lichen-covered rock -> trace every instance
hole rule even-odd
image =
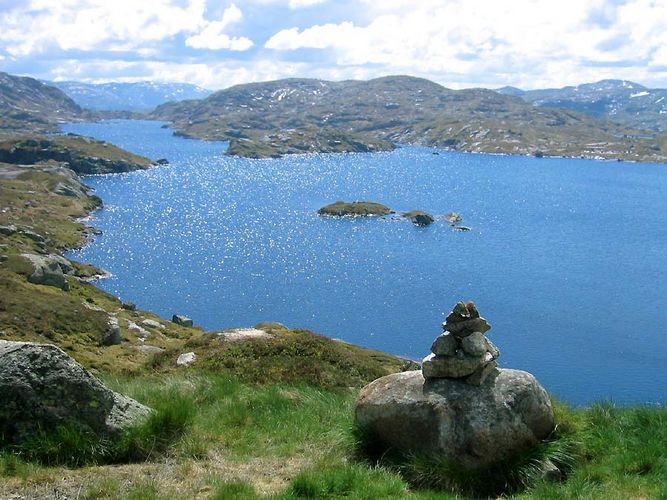
[[[356,403],[355,422],[385,449],[394,449],[405,453],[447,459],[467,469],[484,467],[528,450],[550,434],[554,428],[554,419],[550,400],[546,392],[532,375],[523,371],[503,369],[495,370],[479,387],[461,380],[446,378],[425,379],[420,371],[405,372],[386,376],[374,381],[363,389]]]
[[[112,435],[121,429],[141,421],[151,412],[149,408],[127,397],[110,390],[58,347],[52,345],[4,341],[0,340],[0,433],[12,442],[18,443],[38,430],[48,431],[63,425],[71,425],[85,431],[91,431],[100,436]]]

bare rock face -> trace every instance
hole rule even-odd
[[[72,425],[83,430],[91,431],[100,436],[112,435],[123,428],[139,422],[151,412],[149,408],[132,399],[110,390],[58,347],[52,345],[21,342],[0,341],[0,434],[16,443],[40,429],[47,431],[61,425]]]
[[[383,377],[371,383],[362,390],[356,405],[355,423],[366,431],[384,449],[394,449],[404,453],[447,459],[467,469],[481,468],[527,451],[554,430],[553,410],[547,393],[530,373],[518,370],[498,369],[496,361],[501,353],[483,334],[491,328],[488,322],[480,316],[474,304],[459,302],[447,317],[443,333],[433,342],[431,354],[423,360],[421,371],[404,372]]]
[[[397,449],[401,452],[448,459],[470,469],[484,467],[528,450],[550,434],[554,428],[553,413],[548,395],[532,375],[524,371],[500,369],[487,378],[484,384],[477,387],[459,379],[443,378],[425,379],[420,371],[404,372],[383,377],[364,387],[357,402],[355,417],[357,425],[369,432],[386,449]]]

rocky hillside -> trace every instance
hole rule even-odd
[[[83,108],[101,111],[146,111],[151,110],[157,106],[170,101],[178,101],[190,99],[200,99],[210,95],[211,91],[191,84],[185,83],[145,82],[125,83],[115,82],[100,84],[92,84],[70,81],[45,83],[61,90]]]
[[[294,152],[290,139],[301,133],[301,142],[313,145],[309,150],[317,150],[317,139],[333,130],[340,134],[355,134],[357,142],[386,141],[391,144],[406,143],[452,148],[457,150],[499,153],[561,155],[660,161],[667,161],[667,154],[652,134],[593,118],[570,110],[538,108],[518,97],[483,89],[450,90],[427,80],[404,76],[394,76],[365,81],[332,82],[308,79],[291,79],[235,86],[215,93],[205,99],[164,104],[151,113],[154,118],[171,121],[179,134],[200,138],[230,141],[230,152],[250,156],[272,156]],[[239,152],[237,143],[246,142],[244,151]]]
[[[56,130],[59,123],[76,119],[81,117],[85,114],[80,106],[58,89],[46,85],[32,78],[15,76],[0,72],[0,138],[13,137],[24,132],[52,132]]]
[[[78,174],[94,174],[124,172],[147,168],[154,164],[152,160],[126,151],[106,142],[72,134],[68,134],[63,136],[33,137],[9,140],[0,143],[0,162],[18,165],[32,165],[42,162],[53,161],[63,163]]]
[[[598,118],[607,119],[631,127],[648,130],[661,131],[667,130],[667,89],[651,89],[630,81],[620,80],[603,80],[599,82],[566,87],[558,89],[542,89],[526,91],[512,87],[500,88],[498,92],[508,95],[517,96],[534,105],[542,107],[555,107],[569,109]]]

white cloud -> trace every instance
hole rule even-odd
[[[292,76],[322,77],[330,79],[369,78],[391,74],[409,74],[425,77],[449,87],[514,85],[527,88],[567,85],[607,78],[631,79],[650,86],[667,87],[667,0],[504,0],[338,0],[322,6],[325,0],[61,0],[11,0],[0,12],[0,69],[25,73],[25,67],[40,68],[39,78],[66,77],[65,70],[73,72],[70,78],[96,79],[183,79],[210,86]],[[219,62],[220,55],[209,51],[226,50],[233,61]],[[259,50],[248,50],[259,37],[269,38]],[[304,56],[300,49],[320,50],[319,58],[310,53]],[[62,66],[64,71],[53,75],[53,69]],[[349,16],[341,23],[340,12]],[[61,64],[73,56],[78,60]]]
[[[301,32],[296,28],[286,29],[279,32],[272,37],[266,42],[265,47],[270,49],[287,50],[293,50],[301,48],[315,48],[322,49],[332,47],[338,47],[340,40],[350,36],[353,36],[360,31],[350,22],[344,22],[340,24],[334,24],[316,25]]]
[[[289,0],[288,5],[290,9],[296,9],[306,7],[308,7],[319,4],[323,3],[327,0]]]
[[[210,22],[206,23],[203,29],[197,34],[186,39],[185,44],[190,47],[200,49],[208,49],[215,50],[228,49],[236,51],[243,51],[247,50],[253,46],[253,42],[248,37],[231,37],[224,32],[229,25],[240,22],[243,17],[242,11],[233,3],[223,13],[222,20]]]
[[[0,14],[0,43],[4,44],[8,53],[15,56],[25,56],[41,52],[54,47],[63,50],[74,50],[91,51],[105,48],[111,44],[123,44],[130,48],[141,47],[144,43],[157,42],[182,32],[195,32],[202,23],[205,9],[205,0],[188,0],[183,7],[172,0],[66,0],[55,2],[48,0],[32,0],[26,5]]]
[[[36,75],[42,78],[53,80],[75,80],[91,83],[151,81],[178,82],[189,82],[212,90],[219,89],[242,83],[273,80],[282,78],[302,76],[308,69],[305,63],[286,64],[282,62],[265,59],[248,62],[230,60],[202,63],[176,63],[153,60],[149,61],[131,62],[120,60],[93,60],[84,62],[74,59],[61,61],[46,75]],[[329,76],[322,73],[323,78]]]
[[[292,28],[279,31],[266,42],[265,47],[273,50],[328,49],[332,51],[339,66],[382,65],[386,74],[400,72],[423,75],[447,81],[485,82],[490,79],[499,83],[525,83],[532,80],[543,80],[549,75],[549,85],[580,82],[582,74],[611,73],[633,60],[639,73],[649,58],[658,66],[664,61],[664,47],[667,43],[667,0],[631,0],[615,6],[604,0],[514,0],[510,2],[491,2],[483,0],[386,0],[381,2],[362,0],[373,13],[371,22],[361,27],[349,21],[336,24],[317,24],[304,29]]]

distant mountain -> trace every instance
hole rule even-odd
[[[84,113],[80,106],[58,89],[46,85],[32,78],[15,76],[0,72],[0,138],[12,137],[22,133],[35,132],[51,132],[56,130],[58,123],[75,120]]]
[[[202,99],[212,92],[192,84],[182,83],[168,83],[148,82],[92,84],[70,81],[62,82],[45,82],[63,91],[79,105],[87,109],[102,111],[148,111],[166,102],[193,99]]]
[[[297,152],[329,150],[331,131],[347,135],[347,139],[337,138],[342,143],[385,141],[395,144],[406,143],[445,147],[467,151],[600,157],[667,161],[667,152],[662,149],[661,139],[652,134],[593,118],[570,110],[538,108],[518,97],[483,89],[451,90],[427,80],[404,76],[395,76],[366,81],[331,82],[311,79],[291,79],[235,86],[215,93],[204,99],[163,104],[152,113],[153,118],[171,121],[178,134],[206,139],[230,140],[230,153],[246,156],[275,156]],[[341,144],[341,151],[348,147]]]
[[[496,91],[505,94],[519,96],[528,102],[541,107],[556,107],[574,110],[594,117],[606,119],[631,127],[650,130],[663,131],[667,130],[667,89],[649,89],[639,84],[623,80],[603,80],[596,83],[592,83],[566,87],[559,89],[546,89],[525,91],[511,87],[504,87]]]

